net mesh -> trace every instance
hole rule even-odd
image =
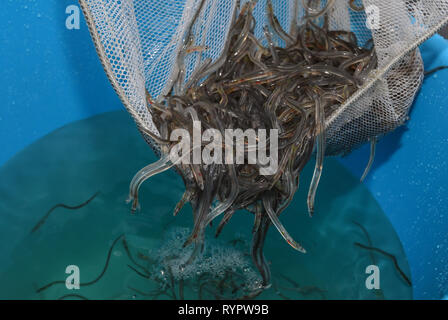
[[[411,105],[423,79],[423,65],[418,46],[442,27],[448,20],[448,0],[333,0],[333,6],[329,14],[330,29],[351,31],[355,33],[361,46],[372,39],[378,58],[378,68],[370,73],[368,81],[336,111],[325,120],[326,130],[326,156],[346,153],[372,138],[386,134],[405,122]],[[200,0],[79,0],[101,61],[108,77],[127,110],[132,115],[140,129],[144,127],[157,134],[157,130],[146,107],[145,87],[153,97],[160,98],[167,95],[178,67],[177,58],[185,32],[199,4]],[[190,53],[186,58],[186,79],[207,58],[217,59],[223,49],[230,25],[233,9],[238,5],[236,0],[207,0],[192,30],[196,45],[206,46],[208,50]],[[295,18],[300,24],[305,13],[303,0],[291,1],[273,0],[274,11],[283,28],[288,31]],[[255,35],[265,44],[262,28],[268,24],[266,13],[266,0],[259,0],[253,14],[256,20]],[[146,140],[157,150],[149,137],[143,134]],[[279,46],[283,46],[282,39],[274,39]],[[325,1],[321,1],[321,6],[327,5]]]

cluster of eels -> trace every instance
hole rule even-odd
[[[270,285],[270,272],[262,252],[266,234],[271,223],[276,227],[286,241],[298,251],[305,252],[304,248],[290,236],[280,221],[279,216],[292,200],[299,185],[300,173],[312,156],[316,155],[314,174],[311,181],[307,200],[309,215],[313,214],[316,191],[321,176],[325,151],[325,119],[341,106],[366,80],[370,72],[376,68],[378,62],[371,42],[361,48],[354,33],[341,30],[331,30],[329,26],[329,14],[333,8],[334,1],[303,0],[305,15],[302,21],[293,21],[287,33],[280,24],[274,13],[271,1],[267,1],[267,14],[269,25],[263,28],[263,36],[260,40],[254,33],[256,23],[253,13],[256,1],[250,1],[241,6],[235,5],[231,25],[221,55],[216,59],[206,58],[187,79],[186,57],[191,53],[203,55],[208,48],[195,43],[192,31],[204,5],[202,0],[186,30],[181,49],[177,58],[177,72],[172,83],[170,94],[161,101],[156,101],[147,93],[148,109],[160,134],[155,134],[141,127],[142,131],[158,144],[162,153],[160,160],[140,170],[131,182],[130,197],[133,212],[138,208],[138,191],[141,184],[150,177],[173,167],[182,175],[187,190],[174,211],[176,215],[186,202],[191,202],[194,214],[194,229],[184,246],[195,244],[192,260],[204,245],[204,229],[217,218],[223,216],[217,228],[217,236],[236,211],[244,209],[254,214],[253,239],[251,252],[253,261],[261,275],[265,286]],[[193,123],[200,123],[202,130],[213,129],[225,136],[225,130],[231,128],[244,130],[253,129],[278,130],[278,150],[270,150],[270,143],[264,146],[266,152],[276,152],[278,156],[278,169],[271,175],[261,175],[262,163],[233,163],[185,164],[179,161],[171,161],[170,151],[178,143],[169,139],[175,129],[185,129],[193,135]],[[245,161],[253,145],[247,141],[244,145]],[[363,10],[349,0],[351,10]],[[195,151],[191,147],[188,154],[181,157],[189,156]],[[201,143],[201,151],[208,144]],[[222,145],[223,153],[226,146]]]

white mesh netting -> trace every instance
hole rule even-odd
[[[326,155],[333,155],[347,152],[371,138],[390,132],[406,120],[410,106],[421,84],[423,76],[423,66],[418,46],[433,34],[448,21],[448,0],[327,0],[334,2],[330,13],[330,29],[353,31],[362,45],[372,38],[378,58],[378,69],[372,72],[367,82],[343,105],[326,120]],[[158,133],[146,108],[145,87],[153,97],[161,97],[167,94],[177,67],[176,61],[185,31],[200,1],[194,0],[79,0],[88,24],[101,61],[110,80],[126,108],[136,121],[138,127],[145,126],[154,133]],[[186,56],[187,78],[196,67],[207,58],[217,59],[224,46],[236,0],[207,0],[192,30],[196,45],[207,46],[208,50],[201,53],[193,53]],[[304,13],[302,0],[281,1],[273,0],[274,11],[284,29],[289,31],[291,22],[296,18],[299,24]],[[266,0],[259,0],[254,11],[256,22],[255,35],[263,40],[262,27],[267,24]],[[281,47],[282,39],[275,39]],[[364,7],[361,12],[352,9]],[[146,141],[151,142],[150,138],[145,136]],[[321,0],[323,6],[327,3]]]

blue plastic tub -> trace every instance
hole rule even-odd
[[[69,123],[109,111],[121,109],[121,104],[108,81],[97,57],[86,26],[82,22],[80,31],[65,29],[66,7],[75,1],[57,0],[37,1],[17,0],[4,2],[0,11],[0,31],[2,58],[0,73],[0,167],[21,150],[45,135]],[[377,146],[377,155],[371,172],[364,182],[392,223],[404,247],[410,266],[413,281],[414,299],[440,299],[448,294],[448,132],[448,70],[442,70],[426,78],[412,109],[410,122],[382,139]],[[437,35],[422,45],[421,49],[426,69],[448,64],[448,41]],[[365,146],[346,157],[337,159],[356,176],[360,176],[369,158],[369,147]],[[4,249],[7,243],[1,242],[0,255]]]

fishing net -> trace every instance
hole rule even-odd
[[[334,112],[325,119],[326,155],[343,154],[372,139],[390,132],[407,120],[410,107],[423,79],[423,65],[418,46],[442,27],[448,20],[448,0],[336,0],[320,1],[319,6],[333,5],[328,12],[330,30],[344,30],[354,32],[361,46],[373,39],[378,61],[377,68],[370,72],[368,79],[357,91]],[[169,93],[174,77],[178,72],[177,58],[182,46],[183,37],[200,2],[196,0],[167,1],[163,0],[79,0],[85,16],[99,56],[109,79],[124,105],[140,129],[145,128],[158,135],[158,131],[146,106],[145,89],[157,100]],[[233,10],[239,3],[235,0],[207,0],[192,28],[195,43],[208,49],[202,52],[194,52],[186,57],[186,81],[203,61],[209,58],[216,61],[223,49],[230,25]],[[290,25],[296,20],[299,26],[305,13],[305,6],[311,5],[312,1],[285,1],[273,0],[274,12],[284,30],[290,30]],[[259,39],[263,39],[263,26],[267,24],[266,1],[259,0],[253,12],[256,21],[255,34]],[[143,133],[146,141],[157,151],[158,147],[148,135]],[[276,43],[281,47],[283,39],[273,37]]]

